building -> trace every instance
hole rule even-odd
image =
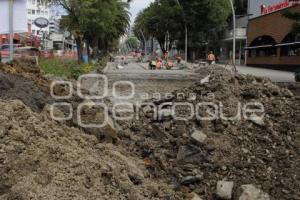
[[[60,27],[60,18],[56,17],[51,17],[49,23],[49,32],[50,34],[55,33],[57,34],[61,32]]]
[[[31,24],[32,27],[31,28],[32,34],[36,36],[40,36],[41,38],[42,34],[40,28],[34,25],[33,23],[35,19],[39,17],[43,17],[49,20],[50,18],[50,10],[47,4],[42,2],[41,0],[27,0],[27,13],[28,23]],[[41,30],[48,34],[49,32],[49,27],[48,27]]]
[[[300,66],[300,35],[292,34],[292,27],[295,22],[282,16],[282,11],[300,12],[300,5],[295,3],[295,1],[285,0],[263,0],[261,1],[249,1],[249,13],[253,14],[249,20],[247,38],[248,38],[247,45],[247,65],[252,66],[264,67],[292,71]]]
[[[245,63],[245,53],[244,49],[246,46],[247,36],[247,32],[248,16],[240,16],[242,17],[237,17],[236,22],[236,51],[236,59],[235,63],[240,65],[244,65]],[[230,25],[231,28],[225,31],[224,35],[224,39],[222,40],[222,44],[220,50],[219,62],[226,63],[232,62],[231,61],[233,53],[233,25]]]

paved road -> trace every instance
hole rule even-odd
[[[122,66],[125,68],[119,69],[117,68],[117,64],[115,63],[109,63],[107,67],[105,68],[104,73],[109,77],[121,77],[122,79],[126,78],[131,79],[150,79],[155,80],[153,79],[174,80],[188,80],[197,79],[197,77],[195,73],[191,70],[147,70],[148,64],[144,63],[129,63],[128,65]]]
[[[147,63],[130,63],[123,68],[125,69],[117,69],[117,63],[110,63],[105,70],[105,72],[108,76],[112,76],[117,78],[119,77],[131,79],[148,79],[181,80],[181,79],[186,80],[190,80],[197,79],[197,77],[193,71],[194,70],[147,70]],[[244,66],[237,66],[238,72],[242,74],[249,74],[251,75],[270,78],[274,82],[295,82],[294,77],[294,73],[290,72],[276,70],[259,68]],[[220,65],[225,66],[226,65]]]
[[[289,72],[276,70],[269,69],[259,68],[244,66],[237,66],[238,72],[242,74],[248,74],[256,76],[264,77],[268,77],[269,78],[274,82],[295,82],[294,75],[294,73],[293,72]],[[222,66],[224,66],[223,64]]]

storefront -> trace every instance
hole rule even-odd
[[[247,35],[248,40],[247,45],[247,65],[251,66],[255,66],[285,70],[292,71],[299,67],[300,67],[300,34],[296,34],[292,33],[292,27],[295,22],[283,16],[282,13],[287,10],[294,12],[300,12],[300,5],[288,0],[284,0],[275,4],[271,4],[253,5],[250,4],[250,9],[249,13],[251,13],[251,9],[256,15],[249,20]],[[260,12],[258,13],[255,9],[255,5]]]

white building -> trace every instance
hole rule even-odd
[[[49,7],[45,3],[43,4],[42,5],[41,0],[27,0],[27,13],[28,23],[31,24],[32,34],[41,36],[40,32],[40,28],[34,25],[33,23],[35,19],[39,17],[43,17],[49,20],[50,18],[50,11]],[[47,33],[49,33],[49,27],[42,29]]]

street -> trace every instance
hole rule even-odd
[[[182,79],[189,80],[197,79],[197,77],[192,69],[180,70],[148,70],[148,63],[137,63],[133,62],[125,65],[123,69],[117,69],[117,63],[109,63],[104,71],[104,73],[110,76],[135,79],[155,79],[174,80],[178,80]],[[252,67],[246,66],[237,66],[237,69],[240,74],[257,76],[270,78],[274,82],[287,82],[292,83],[290,82],[295,82],[294,73],[292,72],[282,71],[269,69]],[[230,69],[230,67],[225,65],[219,65],[221,66]],[[191,65],[193,64],[188,64]]]

